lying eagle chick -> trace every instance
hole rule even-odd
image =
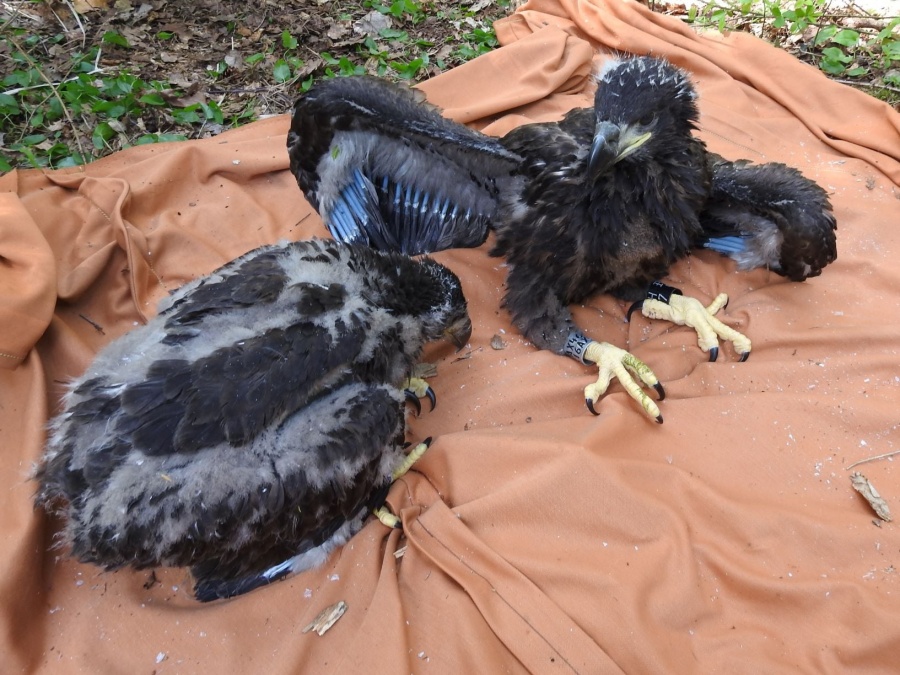
[[[37,470],[37,504],[67,518],[61,537],[77,559],[106,567],[192,566],[196,594],[201,601],[233,596],[317,565],[359,530],[369,511],[382,504],[393,477],[409,466],[404,450],[404,385],[426,341],[447,337],[460,347],[469,339],[471,324],[458,278],[441,264],[333,241],[317,240],[258,248],[184,287],[162,302],[158,317],[108,345],[66,394],[63,412],[53,420],[45,454]]]

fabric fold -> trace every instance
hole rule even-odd
[[[24,207],[16,192],[17,172],[11,172],[0,181],[0,290],[0,368],[11,369],[19,366],[49,325],[56,299],[56,285],[55,262],[53,252],[31,216]]]
[[[700,92],[701,138],[726,158],[788,162],[827,188],[838,220],[838,260],[817,277],[796,285],[765,269],[742,272],[713,252],[699,252],[673,266],[666,281],[707,302],[723,290],[731,299],[719,317],[754,340],[752,358],[741,364],[728,347],[710,364],[690,330],[636,316],[625,322],[627,304],[601,295],[571,309],[586,332],[628,349],[651,366],[666,386],[663,426],[647,421],[618,383],[600,402],[596,419],[586,411],[581,393],[597,371],[536,348],[519,335],[501,305],[507,269],[483,247],[435,254],[460,276],[474,328],[467,350],[429,345],[421,360],[436,364],[437,409],[408,420],[408,440],[435,439],[431,449],[390,492],[389,503],[404,519],[405,535],[373,520],[321,567],[230,601],[199,605],[190,595],[191,579],[184,569],[106,572],[70,559],[53,546],[57,522],[32,508],[31,472],[66,384],[107,343],[152,315],[164,294],[258,245],[328,235],[287,169],[286,114],[203,140],[133,148],[83,167],[55,171],[19,170],[0,179],[0,350],[17,357],[0,370],[0,645],[6,671],[20,673],[192,672],[351,673],[512,672],[894,672],[900,629],[900,536],[894,523],[877,522],[867,503],[849,487],[849,474],[861,470],[896,512],[900,478],[891,459],[850,464],[900,449],[896,332],[900,317],[900,187],[900,116],[884,104],[836,83],[761,41],[742,35],[697,35],[684,22],[620,0],[533,0],[496,27],[502,47],[420,86],[449,115],[495,135],[528,121],[551,120],[592,101],[591,69],[614,52],[661,55],[690,70]],[[301,632],[314,616],[340,600],[348,612],[324,635]]]

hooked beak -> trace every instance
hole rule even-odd
[[[620,127],[608,121],[599,121],[596,126],[588,161],[588,167],[592,176],[598,176],[615,164],[636,151],[652,137],[650,132],[637,134],[628,126]]]
[[[446,329],[444,333],[444,337],[451,341],[456,347],[457,353],[468,343],[472,332],[472,325],[470,317],[466,316],[457,321]]]
[[[602,173],[615,163],[618,153],[620,130],[618,126],[607,121],[599,121],[596,125],[593,140],[591,145],[588,163],[589,172],[594,176]]]

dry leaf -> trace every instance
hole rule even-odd
[[[83,14],[98,9],[106,9],[108,6],[108,0],[73,0],[72,7],[77,14]]]
[[[372,36],[378,36],[382,30],[390,29],[392,26],[391,18],[378,12],[373,10],[360,19],[354,22],[352,27],[354,32],[359,35]]]
[[[348,606],[343,600],[325,609],[308,625],[302,631],[304,634],[310,631],[314,631],[321,636],[331,628],[346,611]]]
[[[347,25],[340,23],[335,23],[328,29],[327,33],[327,37],[334,41],[340,40],[346,36],[349,32]]]
[[[406,552],[408,548],[408,545],[405,545],[394,552],[393,554],[396,559],[402,558]]]
[[[883,520],[890,522],[892,519],[887,502],[882,498],[869,480],[862,474],[858,472],[854,472],[850,477],[852,487],[862,495],[868,502],[877,515]]]

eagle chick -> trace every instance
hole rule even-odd
[[[697,94],[687,74],[665,61],[647,57],[611,59],[600,73],[593,107],[572,110],[559,122],[522,125],[500,139],[492,139],[443,118],[409,89],[366,76],[320,82],[296,101],[288,143],[292,172],[335,238],[411,253],[482,244],[491,226],[498,236],[490,254],[506,257],[509,267],[505,303],[520,331],[538,347],[600,366],[599,378],[584,391],[590,410],[615,376],[652,416],[661,421],[658,406],[641,389],[628,370],[664,397],[664,390],[648,367],[623,349],[590,340],[574,323],[567,306],[601,292],[640,302],[644,315],[694,327],[701,347],[715,361],[720,338],[733,342],[742,359],[750,353],[751,341],[714,317],[728,299],[722,294],[707,307],[658,282],[675,261],[704,246],[736,259],[740,268],[767,267],[796,281],[819,274],[836,256],[835,222],[825,190],[792,168],[776,163],[754,165],[742,160],[730,162],[710,152],[694,133],[698,119]]]
[[[490,255],[505,256],[509,266],[505,303],[521,332],[539,347],[599,365],[599,380],[585,389],[585,400],[590,411],[615,375],[650,415],[663,422],[657,405],[637,385],[628,370],[664,397],[664,390],[648,367],[623,349],[590,340],[574,322],[567,306],[601,292],[628,300],[643,299],[644,314],[695,327],[701,347],[716,359],[719,338],[730,340],[745,360],[751,348],[750,341],[712,316],[728,301],[723,294],[707,308],[659,282],[671,265],[697,247],[710,246],[751,266],[767,265],[798,280],[816,274],[835,257],[834,221],[825,191],[784,165],[748,166],[727,162],[707,152],[704,143],[693,135],[699,115],[696,92],[685,72],[662,60],[640,57],[609,61],[599,75],[594,107],[571,110],[560,122],[526,125],[513,130],[502,139],[504,146],[521,157],[517,182],[501,192],[493,223],[497,238]]]
[[[157,317],[106,346],[66,395],[62,412],[53,420],[45,454],[37,470],[37,504],[66,518],[62,538],[77,559],[107,567],[192,566],[200,600],[236,595],[320,563],[359,530],[367,514],[383,502],[394,471],[404,465],[404,397],[401,389],[426,341],[447,337],[462,347],[472,331],[459,279],[442,265],[327,239],[261,247],[186,285],[161,303]]]

